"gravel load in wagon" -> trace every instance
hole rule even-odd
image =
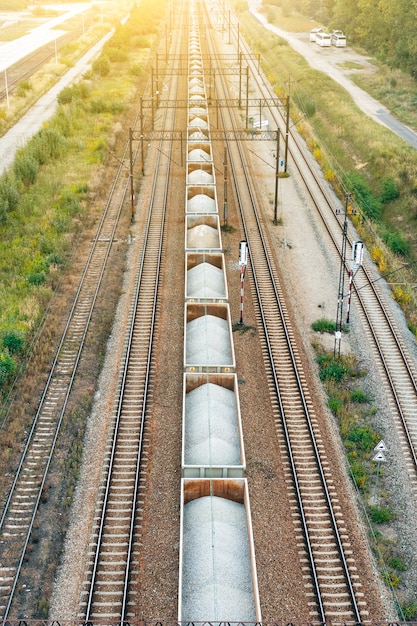
[[[204,224],[199,224],[187,230],[187,241],[186,246],[190,249],[220,249],[220,242],[218,230],[210,225]]]
[[[203,315],[186,323],[186,364],[200,366],[228,366],[233,367],[234,360],[231,347],[231,342],[230,331],[228,321],[214,315]]]
[[[184,445],[184,465],[237,465],[241,462],[240,453],[240,445],[236,399],[234,392],[224,387],[211,383],[207,383],[196,388],[185,396],[184,429],[185,436]]]
[[[189,93],[190,95],[197,94],[205,94],[205,88],[202,86],[196,85],[194,85],[189,87]]]
[[[210,172],[203,169],[195,169],[188,173],[187,180],[187,184],[199,185],[214,184],[214,175]]]
[[[192,119],[192,117],[201,116],[207,116],[208,112],[206,107],[201,107],[195,106],[197,107],[191,107],[189,110],[189,119]]]
[[[256,611],[252,586],[250,555],[245,507],[241,503],[215,496],[206,496],[190,501],[184,506],[183,521],[182,601],[180,620],[188,621],[256,622]]]
[[[198,117],[196,117],[189,121],[188,127],[191,128],[201,128],[205,129],[208,128],[208,122],[203,119],[204,118]]]
[[[194,77],[195,78],[190,79],[189,84],[189,86],[204,86],[204,82],[203,81],[199,79]]]
[[[223,270],[207,262],[203,262],[188,270],[187,273],[187,287],[186,298],[224,299],[227,297]]]
[[[217,203],[215,199],[208,196],[207,194],[202,193],[194,196],[187,201],[187,207],[186,209],[188,213],[217,213],[218,208]]]
[[[189,130],[188,139],[188,141],[207,141],[209,138],[209,132],[207,129],[203,132],[200,128],[196,130]]]
[[[206,144],[207,148],[205,149],[198,147],[193,148],[188,152],[187,157],[187,161],[204,162],[208,162],[212,160],[210,146],[209,144]]]

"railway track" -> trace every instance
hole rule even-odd
[[[126,145],[125,152],[119,163],[106,205],[96,232],[64,330],[57,348],[53,362],[12,483],[0,517],[1,542],[0,547],[0,615],[6,619],[12,607],[19,577],[23,567],[35,520],[63,421],[96,302],[112,249],[120,216],[124,206],[129,183],[124,171],[129,158],[129,145]]]
[[[257,208],[263,205],[251,175],[243,145],[238,141],[229,143],[228,148],[233,176],[246,240],[248,244],[251,264],[251,275],[258,304],[259,327],[263,329],[263,342],[275,412],[276,428],[282,438],[281,448],[287,457],[288,475],[291,479],[292,489],[298,519],[296,528],[303,550],[300,558],[305,561],[303,568],[307,593],[311,595],[311,617],[320,621],[362,621],[367,615],[366,602],[362,596],[360,579],[356,571],[349,538],[338,504],[338,499],[308,390],[296,344],[278,278],[270,260],[273,256],[264,233],[262,218]],[[221,111],[223,127],[238,129],[233,111]],[[217,79],[218,96],[225,98],[227,88]]]
[[[125,342],[125,353],[119,375],[118,393],[112,418],[101,490],[96,506],[95,525],[90,543],[93,548],[87,565],[79,608],[79,618],[88,621],[122,622],[137,614],[137,595],[131,584],[132,568],[137,570],[137,562],[140,557],[141,529],[141,510],[146,490],[148,430],[147,416],[152,376],[152,363],[154,334],[158,326],[157,312],[160,295],[158,289],[164,250],[166,213],[172,163],[173,137],[150,148],[147,167],[154,172],[147,184],[149,188],[146,225],[142,237],[142,250],[137,275],[135,292],[131,307],[130,323]],[[174,128],[175,110],[165,110],[158,123],[161,134]],[[175,96],[178,81],[172,80],[169,91]]]
[[[393,418],[401,443],[412,489],[417,496],[417,375],[415,366],[392,314],[392,305],[378,283],[380,276],[376,273],[374,263],[365,255],[363,265],[354,283],[354,296],[378,365]],[[333,257],[335,265],[339,266],[342,253],[342,235],[345,223],[344,211],[335,206],[335,200],[324,185],[316,167],[312,163],[311,155],[296,132],[289,128],[288,152],[293,165],[304,183],[306,192],[311,199],[327,235],[329,244],[326,249]],[[243,49],[248,55],[252,78],[261,97],[266,100],[273,95],[271,87],[257,65],[250,60],[250,51],[245,42],[240,38]],[[285,106],[278,108],[265,107],[272,124],[276,124],[284,137],[286,132]],[[350,258],[353,242],[359,238],[348,220],[347,225],[347,250],[346,257]],[[346,276],[350,268],[346,262]],[[343,296],[347,300],[347,292]]]
[[[78,27],[59,38],[56,43],[50,43],[42,47],[7,69],[8,70],[0,75],[0,101],[4,100],[19,87],[20,83],[30,80],[33,74],[56,56],[60,48],[77,40],[84,35],[85,29],[90,27],[93,22],[92,18],[86,22],[83,27]]]

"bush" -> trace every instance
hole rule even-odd
[[[107,47],[106,49],[106,53],[110,62],[112,63],[123,62],[127,60],[128,56],[127,52],[125,48],[111,47]]]
[[[332,380],[336,382],[340,382],[345,376],[347,372],[346,368],[341,361],[334,361],[320,369],[320,380],[325,381]]]
[[[89,97],[90,93],[90,88],[84,80],[80,82],[75,84],[64,88],[58,95],[57,99],[59,104],[63,105],[68,104],[77,101],[85,101]]]
[[[21,334],[20,334],[12,330],[7,332],[3,338],[2,344],[4,349],[5,347],[11,355],[19,352],[22,350],[24,343],[24,339]]]
[[[34,159],[41,165],[59,158],[65,154],[66,145],[66,141],[59,131],[51,128],[46,128],[39,131],[32,139],[29,143],[29,149]]]
[[[108,99],[101,97],[97,97],[91,101],[90,106],[90,110],[93,114],[108,113],[118,113],[123,111],[124,107],[123,103],[119,101]]]
[[[32,90],[32,86],[30,82],[28,81],[22,81],[18,86],[16,92],[17,96],[20,97],[24,97],[26,96],[28,91]]]
[[[336,415],[341,411],[344,405],[343,401],[341,398],[335,397],[330,396],[328,400],[328,405],[333,414]]]
[[[388,203],[393,200],[399,197],[400,193],[397,185],[394,179],[390,178],[387,178],[382,181],[381,201],[384,203]]]
[[[14,163],[14,171],[16,178],[22,182],[26,186],[33,184],[36,180],[39,168],[39,162],[32,156],[26,152],[22,152],[16,156]]]
[[[355,426],[350,429],[346,435],[346,442],[349,443],[354,444],[356,449],[366,452],[372,451],[374,447],[378,442],[379,438],[377,434],[367,425],[363,426]]]
[[[40,271],[36,272],[32,272],[28,274],[27,280],[29,284],[34,286],[38,286],[42,285],[45,281],[46,279],[46,275],[44,271]]]
[[[351,401],[359,404],[368,402],[368,398],[365,393],[362,389],[353,389],[350,394],[350,399]]]
[[[359,205],[365,215],[376,221],[379,221],[381,216],[381,200],[375,196],[364,178],[357,172],[353,172],[348,176],[347,185],[351,190],[354,195],[358,205]]]
[[[409,243],[400,232],[392,232],[386,231],[382,237],[388,248],[393,252],[402,256],[407,256],[410,252],[410,245]]]
[[[132,64],[129,71],[132,76],[140,77],[142,75],[143,71],[142,67],[139,63],[135,63],[133,64]]]
[[[109,60],[105,55],[101,55],[99,58],[94,61],[92,65],[92,69],[95,73],[100,75],[101,76],[105,76],[109,74],[110,70],[110,64]]]
[[[322,318],[312,323],[312,329],[317,332],[326,333],[334,333],[336,329],[336,324],[334,321],[328,320],[324,318]]]
[[[19,193],[15,186],[12,182],[8,174],[4,174],[0,178],[0,221],[5,221],[9,212],[13,211],[17,208],[19,200]]]
[[[12,377],[16,369],[16,363],[14,359],[10,355],[7,349],[0,353],[0,388],[4,387],[7,383]]]
[[[376,505],[370,507],[369,513],[372,521],[377,524],[381,524],[389,522],[393,519],[393,513],[390,508],[384,507],[380,508]]]

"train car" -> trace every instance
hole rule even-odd
[[[182,477],[187,478],[243,478],[245,473],[245,457],[237,378],[236,374],[194,374],[184,373],[183,392],[182,450]]]
[[[226,622],[249,623],[262,622],[248,491],[246,479],[182,479],[181,492],[178,622]]]
[[[185,225],[186,229],[185,236],[185,247],[186,251],[200,252],[209,251],[221,252],[221,235],[219,218],[218,214],[204,215],[194,214],[186,215],[186,220]]]
[[[235,359],[229,303],[197,303],[185,302],[184,327],[184,371],[192,373],[202,372],[213,373],[233,373],[235,369]]]
[[[223,253],[194,253],[186,252],[185,301],[192,302],[204,302],[208,301],[221,302],[226,302],[228,299],[228,289],[225,270],[225,262]]]
[[[187,186],[186,207],[186,214],[196,213],[198,214],[211,213],[218,213],[218,207],[216,189],[214,185],[197,186]]]

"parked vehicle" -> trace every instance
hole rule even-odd
[[[346,47],[346,37],[342,31],[340,30],[333,30],[331,34],[331,44],[337,47]]]
[[[331,36],[328,32],[321,31],[316,34],[316,38],[315,39],[316,43],[322,47],[330,47],[331,43]]]
[[[310,42],[315,42],[316,40],[316,34],[322,31],[324,29],[317,27],[315,28],[313,28],[310,32]]]

